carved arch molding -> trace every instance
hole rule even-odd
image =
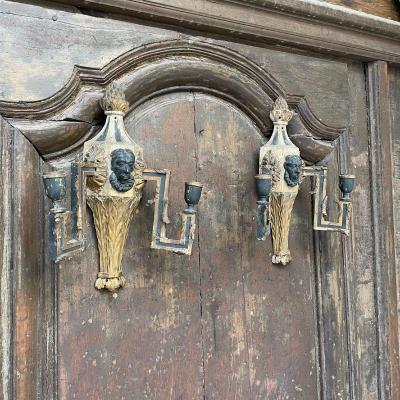
[[[312,112],[304,96],[287,93],[277,80],[265,70],[252,61],[236,52],[221,46],[199,41],[175,40],[155,43],[136,48],[118,57],[101,69],[94,69],[80,66],[75,66],[72,76],[63,88],[50,97],[42,100],[29,102],[14,102],[0,101],[0,114],[27,137],[44,159],[48,160],[63,156],[77,149],[100,129],[102,122],[102,113],[99,103],[106,85],[115,80],[124,88],[126,97],[131,105],[131,110],[148,100],[157,96],[178,91],[196,91],[210,94],[228,101],[248,115],[263,134],[268,137],[273,129],[268,115],[275,100],[280,96],[284,97],[295,113],[288,130],[291,139],[300,149],[303,159],[310,163],[316,163],[324,159],[334,148],[334,141],[344,132],[346,128],[328,126],[321,122]]]

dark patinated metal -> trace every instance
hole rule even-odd
[[[54,204],[55,208],[59,208],[58,202],[64,198],[66,193],[66,176],[64,172],[58,171],[54,171],[43,175],[43,180],[45,192],[48,197]]]
[[[299,182],[300,175],[302,162],[300,157],[296,155],[288,155],[287,157],[286,155],[284,166],[285,170],[284,179],[288,186],[292,187],[296,186]]]
[[[342,193],[341,201],[342,200],[350,200],[350,194],[352,191],[354,187],[354,183],[355,177],[354,175],[347,175],[341,174],[339,177],[339,186]]]
[[[271,192],[272,184],[272,177],[269,173],[267,174],[259,174],[255,176],[256,182],[256,190],[258,198],[257,202],[258,206],[257,215],[257,240],[265,240],[270,233],[270,226],[268,222],[268,215],[269,197]]]
[[[135,157],[134,153],[130,149],[115,149],[111,154],[111,166],[112,172],[109,179],[112,187],[119,192],[126,192],[132,188],[134,184],[134,178],[132,174],[134,167],[135,161]]]
[[[184,199],[188,206],[185,210],[186,213],[192,214],[196,213],[194,208],[199,202],[201,195],[203,185],[197,182],[186,182],[185,185],[185,190]]]

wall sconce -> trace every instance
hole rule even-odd
[[[71,163],[69,174],[64,170],[53,171],[43,175],[45,192],[53,203],[49,218],[51,251],[52,259],[57,262],[85,248],[85,230],[86,202],[92,210],[98,243],[100,262],[99,271],[95,285],[96,289],[106,289],[113,292],[126,284],[122,272],[121,263],[129,226],[139,205],[145,181],[155,181],[157,185],[154,214],[151,248],[167,250],[180,254],[191,254],[192,246],[194,239],[196,206],[201,198],[202,184],[195,182],[185,183],[184,198],[188,207],[182,212],[182,231],[179,239],[171,239],[166,237],[166,226],[169,222],[168,215],[168,197],[170,181],[170,171],[146,168],[143,158],[143,149],[130,138],[125,129],[123,118],[128,109],[128,104],[122,91],[116,84],[112,83],[106,89],[101,105],[107,117],[103,129],[93,138],[84,144],[83,154]],[[70,190],[69,209],[64,206],[68,185]],[[66,184],[69,175],[69,185]]]
[[[260,148],[259,173],[256,177],[256,189],[258,197],[257,230],[257,240],[264,240],[272,231],[273,251],[272,263],[286,265],[292,260],[288,244],[291,215],[295,199],[302,181],[306,176],[313,177],[315,187],[314,194],[314,223],[313,227],[315,230],[338,231],[348,236],[351,211],[351,203],[350,194],[353,189],[355,176],[351,175],[339,175],[339,185],[342,195],[338,203],[339,209],[338,222],[327,221],[326,202],[326,180],[327,168],[320,166],[305,166],[300,156],[299,148],[292,143],[288,136],[286,128],[294,112],[289,110],[287,102],[281,96],[275,103],[270,115],[274,125],[273,133],[267,144]]]

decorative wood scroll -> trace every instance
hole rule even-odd
[[[130,51],[120,56],[101,69],[88,68],[77,66],[67,85],[52,96],[41,101],[19,103],[0,101],[0,113],[11,120],[12,124],[27,136],[44,158],[49,159],[61,156],[81,147],[84,142],[100,128],[95,124],[103,117],[99,103],[105,86],[114,80],[123,87],[127,100],[133,109],[153,97],[179,90],[193,90],[210,94],[229,101],[251,118],[263,134],[269,136],[272,128],[268,114],[275,100],[280,96],[285,98],[294,111],[292,123],[288,128],[289,135],[300,150],[303,159],[311,163],[322,161],[333,149],[333,141],[343,133],[344,128],[327,126],[314,115],[304,97],[288,94],[276,79],[263,68],[239,53],[218,45],[200,41],[174,40],[150,44]]]
[[[351,210],[350,194],[353,189],[354,175],[340,175],[340,188],[342,192],[342,196],[339,202],[339,222],[326,221],[326,167],[306,167],[300,156],[300,151],[289,139],[286,128],[293,115],[284,99],[280,97],[276,101],[270,117],[274,124],[274,130],[270,140],[260,149],[259,168],[259,173],[256,177],[258,197],[257,239],[265,240],[270,231],[269,226],[271,226],[273,246],[273,252],[272,263],[285,265],[290,262],[292,258],[289,248],[289,232],[292,209],[302,180],[306,175],[316,177],[316,187],[314,193],[314,230],[338,231],[348,235]]]
[[[143,159],[143,149],[131,139],[125,129],[123,119],[129,103],[125,99],[125,95],[117,84],[109,85],[101,102],[102,107],[107,117],[104,127],[95,137],[84,144],[83,154],[71,163],[70,183],[71,199],[71,210],[67,211],[63,204],[67,188],[65,171],[54,171],[44,175],[45,192],[54,204],[50,214],[51,244],[51,253],[55,262],[84,249],[85,240],[85,201],[92,210],[97,235],[100,261],[99,271],[95,285],[96,289],[106,289],[112,292],[125,285],[121,263],[129,226],[138,208],[144,184],[148,180],[155,180],[157,184],[157,194],[155,205],[151,248],[161,249],[181,254],[191,254],[195,228],[195,207],[200,200],[202,185],[196,182],[186,183],[185,192],[185,200],[188,206],[182,214],[182,232],[179,240],[169,239],[166,235],[166,225],[169,221],[167,211],[170,171],[164,170],[147,169]],[[67,239],[67,221],[70,222],[71,239]]]

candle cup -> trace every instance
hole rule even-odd
[[[268,203],[269,197],[271,192],[272,184],[272,178],[271,174],[259,174],[255,176],[256,182],[256,190],[258,198],[257,204],[264,205]]]
[[[203,184],[196,182],[186,182],[185,185],[185,190],[184,197],[186,204],[187,202],[187,207],[184,211],[189,214],[193,214],[197,211],[195,211],[195,206],[199,203],[202,191]]]
[[[341,174],[340,176],[339,174],[339,187],[342,193],[341,200],[344,201],[350,201],[350,194],[352,191],[354,187],[354,183],[355,177],[354,175]]]
[[[62,171],[53,171],[42,175],[44,186],[45,192],[48,198],[53,202],[54,206],[54,210],[62,211],[63,207],[60,204],[61,200],[65,197],[66,191],[66,174]]]

